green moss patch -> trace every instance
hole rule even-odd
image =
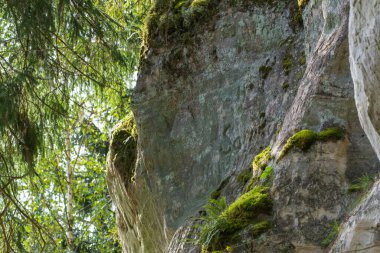
[[[134,172],[134,167],[137,156],[137,131],[135,122],[132,111],[122,120],[116,125],[113,131],[110,146],[112,161],[114,166],[122,176],[125,180],[123,181],[128,182],[133,180]]]
[[[143,37],[143,45],[152,47],[153,46],[151,38],[154,38],[156,45],[162,45],[162,42],[167,42],[173,38],[180,38],[180,40],[190,38],[197,32],[197,26],[200,24],[205,24],[216,12],[219,1],[215,0],[157,0],[147,16],[144,24]]]
[[[252,162],[252,166],[253,170],[264,170],[271,157],[271,147],[269,146],[262,151],[262,152],[255,156]]]
[[[271,71],[272,71],[273,68],[270,66],[260,66],[259,71],[260,76],[262,79],[266,79]]]
[[[245,185],[249,180],[252,176],[252,172],[248,169],[243,170],[239,175],[238,174],[237,180],[240,184]]]
[[[306,129],[300,131],[289,138],[284,146],[281,151],[277,160],[278,161],[284,157],[293,147],[296,147],[302,151],[306,151],[317,141],[324,141],[322,142],[330,141],[334,141],[343,139],[345,135],[345,131],[343,129],[336,127],[332,127],[334,128],[329,128],[317,133],[311,130]]]
[[[252,233],[254,237],[257,237],[272,228],[272,223],[270,221],[266,220],[259,222],[255,224],[252,228]]]
[[[259,178],[261,181],[265,181],[272,176],[273,172],[273,170],[272,166],[267,166],[263,172],[260,176]]]
[[[267,213],[271,210],[272,206],[272,202],[269,195],[269,188],[261,186],[258,186],[250,191],[244,194],[237,199],[223,212],[221,216],[227,219],[229,223],[228,229],[241,229],[243,225],[247,225],[246,222],[258,217],[258,214],[263,213]]]
[[[322,141],[339,140],[343,139],[345,135],[345,131],[343,129],[336,127],[332,127],[334,128],[329,128],[320,132],[318,135],[318,140]]]
[[[250,225],[252,225],[252,231],[254,235],[258,235],[268,230],[271,226],[269,221],[260,219],[264,214],[271,214],[272,210],[272,201],[269,194],[269,187],[257,186],[250,191],[242,195],[222,211],[223,203],[213,200],[214,206],[207,205],[205,210],[209,214],[208,218],[203,218],[204,222],[200,227],[200,240],[198,241],[203,247],[207,251],[223,250],[228,245],[237,241],[239,238],[238,232]]]

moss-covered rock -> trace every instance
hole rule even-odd
[[[272,208],[272,201],[269,194],[269,187],[257,186],[255,188],[239,197],[218,216],[214,216],[213,220],[207,220],[207,223],[202,224],[200,228],[202,236],[206,240],[200,242],[206,251],[223,250],[230,243],[232,243],[239,239],[238,232],[250,225],[252,225],[252,231],[256,236],[264,232],[270,228],[270,222],[266,220],[262,220],[260,217],[264,214],[268,215],[271,214]],[[212,216],[215,214],[209,214]],[[205,235],[204,232],[208,232]]]
[[[335,127],[331,128],[329,128],[322,131],[318,133],[318,140],[323,141],[338,140],[343,139],[345,135],[345,131],[341,128]]]
[[[329,128],[317,133],[311,130],[305,129],[298,132],[288,139],[286,143],[282,149],[277,159],[278,162],[281,159],[294,147],[296,147],[302,151],[306,151],[317,141],[334,141],[343,139],[345,135],[345,131],[338,127],[332,127],[334,128]]]
[[[184,35],[188,33],[193,34],[197,31],[197,27],[206,23],[215,13],[217,9],[216,7],[220,2],[216,0],[157,0],[148,14],[144,23],[143,36],[143,47],[147,46],[151,47],[153,46],[151,38],[154,38],[155,43],[160,46],[163,41],[168,42],[170,39],[175,38],[185,39],[192,35]]]
[[[129,182],[133,180],[134,174],[134,167],[137,156],[137,132],[136,125],[134,119],[133,113],[131,112],[122,120],[116,125],[113,131],[110,146],[111,153],[113,166],[117,169],[124,179],[124,182]]]
[[[252,167],[254,171],[257,170],[264,170],[267,165],[267,164],[271,157],[271,147],[269,146],[262,151],[262,152],[255,156],[252,162]]]
[[[265,181],[272,176],[273,172],[273,170],[272,166],[267,166],[263,172],[260,176],[259,178],[261,181]]]

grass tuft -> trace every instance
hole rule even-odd
[[[325,248],[329,246],[336,238],[339,232],[339,224],[335,222],[331,225],[331,226],[330,230],[326,237],[322,240],[321,245],[321,246]]]
[[[374,181],[373,177],[367,174],[366,174],[362,176],[357,180],[357,183],[350,185],[350,187],[348,189],[349,192],[355,192],[360,191],[367,190],[369,187]]]

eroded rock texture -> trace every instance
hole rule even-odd
[[[258,238],[242,230],[240,243],[231,246],[232,252],[323,252],[321,244],[333,223],[341,223],[351,210],[357,195],[347,193],[348,186],[364,174],[375,175],[379,168],[379,163],[360,125],[355,106],[353,84],[350,72],[348,32],[349,3],[345,0],[310,0],[302,11],[303,25],[299,20],[297,1],[274,1],[270,4],[259,4],[254,1],[242,5],[225,0],[218,2],[215,13],[192,28],[196,31],[189,37],[186,31],[152,38],[141,64],[138,81],[133,96],[132,107],[137,125],[138,135],[136,164],[118,164],[118,154],[123,149],[112,148],[108,160],[108,178],[111,194],[118,211],[119,232],[125,252],[174,252],[201,252],[199,247],[186,242],[196,234],[193,217],[197,215],[212,193],[224,182],[221,192],[230,203],[243,192],[244,186],[237,178],[241,171],[249,168],[253,157],[269,145],[273,147],[271,163],[274,175],[271,193],[273,201],[273,228]],[[289,137],[298,131],[307,128],[317,132],[332,127],[338,127],[346,131],[343,139],[316,143],[305,152],[293,148],[282,160],[275,161]],[[123,178],[123,171],[129,171],[133,166],[133,178]],[[186,40],[180,39],[186,33]]]
[[[379,113],[380,109],[379,97],[380,93],[380,50],[379,46],[380,38],[380,1],[355,1],[351,1],[349,33],[350,61],[352,77],[354,82],[356,103],[361,124],[377,154],[380,158],[380,139],[379,137],[380,117]],[[331,252],[380,252],[380,189],[378,181],[364,199],[352,213],[352,216],[341,227],[341,233]]]

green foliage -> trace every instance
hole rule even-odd
[[[253,225],[252,229],[252,233],[254,237],[256,237],[264,233],[270,229],[272,228],[272,223],[270,221],[266,220],[259,222],[254,225]]]
[[[204,207],[205,211],[206,211],[206,215],[200,217],[201,223],[199,227],[199,238],[197,242],[198,243],[203,246],[207,246],[211,244],[211,242],[220,232],[219,228],[223,220],[220,217],[221,213],[225,210],[227,205],[226,202],[225,197],[222,197],[220,200],[210,199]]]
[[[220,2],[216,0],[187,0],[189,1],[181,0],[158,0],[150,11],[145,21],[145,26],[143,34],[144,40],[143,47],[153,47],[157,45],[162,45],[162,42],[166,42],[172,38],[179,38],[180,41],[184,41],[188,38],[191,38],[197,30],[198,25],[207,22],[213,16],[216,11],[216,7]],[[151,40],[154,36],[156,44]]]
[[[261,213],[267,213],[271,211],[272,206],[272,202],[268,192],[270,188],[258,186],[250,191],[244,194],[237,199],[230,205],[227,208],[222,214],[221,216],[226,218],[228,222],[227,226],[229,230],[238,230],[245,226],[251,220],[257,217]]]
[[[256,177],[252,176],[248,183],[246,187],[245,192],[251,191],[258,182],[260,180]]]
[[[305,151],[317,140],[318,136],[318,134],[311,130],[301,130],[301,131],[295,134],[291,137],[290,137],[280,153],[278,160],[279,160],[286,155],[289,150],[294,146],[297,147],[303,151]]]
[[[354,192],[366,190],[368,189],[370,185],[372,185],[374,181],[373,177],[367,174],[365,174],[359,178],[356,183],[349,186],[348,191],[350,192]]]
[[[249,180],[252,176],[252,172],[248,169],[243,170],[239,175],[238,174],[237,180],[240,184],[245,185]]]
[[[335,222],[331,225],[330,230],[324,240],[322,240],[321,245],[321,246],[325,248],[327,247],[334,241],[337,236],[339,232],[339,224]]]
[[[269,146],[262,151],[262,152],[255,156],[252,162],[252,166],[253,170],[264,170],[267,165],[267,164],[271,157],[271,147]]]
[[[334,128],[329,128],[319,132],[318,136],[318,140],[322,141],[339,140],[343,139],[345,136],[345,132],[343,129],[336,127],[332,127]]]
[[[221,193],[221,191],[222,190],[218,189],[214,191],[210,194],[210,199],[212,199],[216,200],[220,197]]]
[[[271,72],[273,68],[271,66],[267,66],[263,65],[262,67],[261,65],[259,69],[260,77],[265,80],[268,76],[270,72]]]
[[[77,224],[74,228],[74,246],[81,252],[120,252],[120,246],[115,239],[115,221],[104,178],[105,156],[108,150],[108,134],[111,127],[129,111],[130,92],[127,85],[134,82],[138,63],[141,40],[139,33],[143,19],[150,5],[150,0],[129,1],[57,0],[0,0],[0,133],[1,137],[0,148],[0,209],[3,213],[1,221],[4,226],[0,226],[0,252],[68,252],[66,232],[69,223],[66,218],[67,186],[65,167],[69,163],[75,172],[73,177],[74,199],[74,219]],[[65,148],[65,131],[70,131],[69,139],[72,144],[71,153]],[[72,161],[64,155],[70,153]]]
[[[336,127],[332,127],[334,128],[329,128],[324,130],[319,133],[317,133],[311,130],[306,129],[300,131],[289,138],[284,146],[281,151],[277,160],[278,161],[284,157],[293,147],[297,147],[299,149],[303,151],[307,151],[316,141],[320,141],[324,142],[329,141],[334,141],[343,139],[345,135],[345,131],[343,129]]]
[[[263,172],[260,176],[260,178],[258,178],[262,181],[266,181],[269,177],[271,177],[273,173],[273,170],[272,166],[267,166]]]
[[[200,237],[197,243],[201,245],[205,252],[215,250],[221,250],[225,249],[227,245],[238,238],[238,232],[249,225],[253,223],[253,232],[257,234],[261,233],[269,229],[269,222],[261,222],[263,221],[258,219],[261,214],[270,214],[272,209],[272,201],[269,195],[269,188],[258,186],[236,199],[232,204],[227,207],[224,198],[218,201],[212,199],[205,207],[207,215],[202,217],[202,223],[199,228]]]

